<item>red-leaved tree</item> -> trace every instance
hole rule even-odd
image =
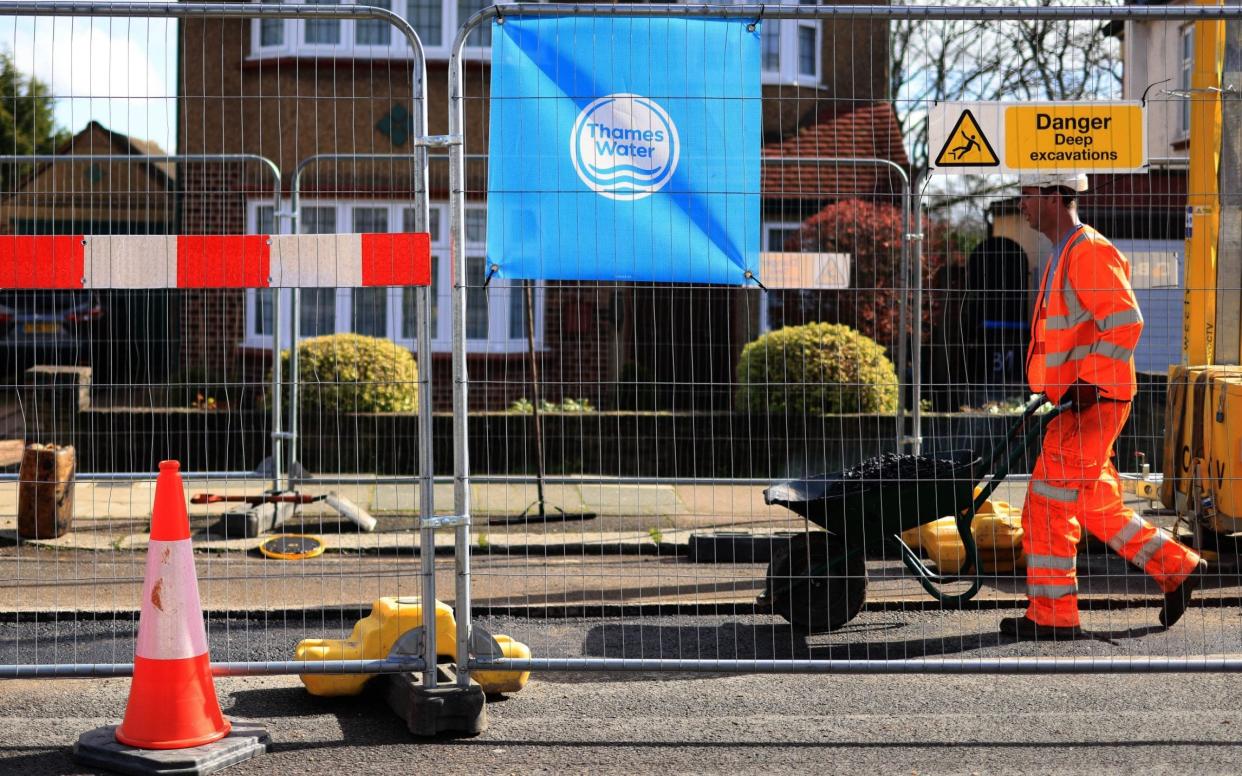
[[[901,289],[901,257],[903,222],[901,209],[890,204],[851,199],[832,203],[804,222],[799,232],[788,240],[786,250],[804,252],[844,253],[852,257],[849,289],[800,293],[794,298],[787,297],[781,308],[781,320],[772,322],[775,326],[796,324],[815,320],[848,325],[874,339],[894,353],[899,320],[899,296]],[[945,226],[923,219],[923,288],[928,291],[933,289],[950,251]],[[935,314],[937,293],[925,293],[920,332],[925,338]]]

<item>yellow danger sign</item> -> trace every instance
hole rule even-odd
[[[977,101],[936,103],[928,112],[928,148],[933,174],[953,175],[994,174],[1019,174],[1034,171],[1054,171],[1094,173],[1126,173],[1140,171],[1147,166],[1147,150],[1145,109],[1140,101],[1021,102]]]
[[[1079,102],[1075,103],[1007,106],[1004,117],[1006,166],[1016,170],[1063,170],[1086,171],[1099,169],[1138,168],[1146,163],[1146,147],[1142,106],[1135,103]]]
[[[1000,161],[987,136],[970,110],[964,109],[954,125],[935,160],[934,167],[990,167],[999,165]]]

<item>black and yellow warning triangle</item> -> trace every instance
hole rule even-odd
[[[976,167],[999,166],[999,158],[970,110],[964,109],[935,160],[934,167]]]

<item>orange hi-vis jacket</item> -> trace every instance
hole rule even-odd
[[[1080,225],[1071,235],[1059,255],[1053,257],[1043,275],[1032,321],[1032,336],[1027,355],[1027,374],[1032,391],[1045,393],[1052,402],[1059,402],[1070,385],[1080,380],[1098,387],[1103,398],[1121,401],[1132,400],[1136,392],[1136,374],[1133,355],[1142,330],[1143,319],[1130,283],[1130,268],[1127,260],[1109,241],[1089,226]]]

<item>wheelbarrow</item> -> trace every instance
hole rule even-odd
[[[805,532],[775,551],[768,567],[765,594],[773,610],[793,625],[811,634],[833,631],[853,619],[864,605],[867,585],[865,562],[868,557],[887,557],[894,551],[932,597],[950,607],[972,600],[981,587],[979,552],[970,527],[976,514],[1008,474],[1015,462],[1037,443],[1048,423],[1071,405],[1067,402],[1037,416],[1036,412],[1047,400],[1039,395],[1024,406],[1020,417],[999,444],[994,445],[986,458],[966,449],[937,455],[934,461],[925,456],[911,459],[917,465],[931,462],[939,475],[932,479],[862,480],[843,472],[776,484],[764,491],[765,503],[782,505],[826,530]],[[954,575],[934,573],[900,537],[902,532],[946,516],[953,515],[966,552],[966,564]],[[940,586],[967,580],[970,586],[963,592],[948,594]],[[975,491],[984,472],[992,475]]]

